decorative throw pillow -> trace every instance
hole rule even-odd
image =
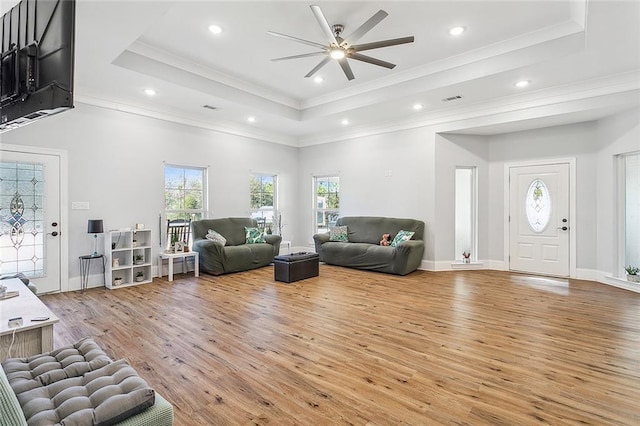
[[[415,233],[415,232],[400,230],[393,240],[391,244],[391,247],[395,247],[404,242],[410,240]]]
[[[331,228],[330,227],[329,234],[329,241],[346,242],[348,242],[348,233],[347,226],[339,226]]]
[[[262,231],[258,228],[254,227],[245,227],[246,243],[246,244],[265,243],[266,241],[264,238]]]
[[[220,234],[215,231],[216,230],[209,229],[207,234],[206,237],[207,239],[222,244],[223,246],[226,245],[226,238],[224,237]]]

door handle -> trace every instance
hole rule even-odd
[[[557,227],[557,229],[565,231],[569,229],[567,226],[563,226],[561,227]]]
[[[54,232],[48,233],[46,234],[49,235],[54,236],[54,237],[59,235],[60,234],[56,231],[52,231]]]

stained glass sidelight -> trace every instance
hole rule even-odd
[[[530,185],[526,195],[525,206],[526,215],[529,225],[534,232],[539,233],[543,232],[546,228],[549,222],[551,215],[551,199],[549,193],[548,188],[542,180],[537,177]]]
[[[45,276],[44,263],[45,252],[43,231],[44,227],[44,189],[45,184],[43,164],[12,162],[0,162],[0,274],[4,274],[21,272],[32,278]]]

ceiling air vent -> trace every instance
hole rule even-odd
[[[457,96],[453,96],[442,99],[443,102],[448,102],[460,99],[463,97],[459,95],[455,95]]]
[[[208,105],[203,105],[203,109],[204,108],[212,110],[217,110],[218,108],[214,106],[210,105],[206,104]]]

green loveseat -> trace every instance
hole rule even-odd
[[[314,235],[315,248],[321,262],[336,265],[401,275],[405,275],[415,270],[420,266],[424,250],[423,236],[425,227],[424,222],[412,219],[380,217],[353,216],[355,217],[342,217],[337,220],[336,226],[347,226],[348,242],[330,241],[329,233],[318,234]],[[383,234],[390,234],[392,239],[400,230],[415,232],[410,240],[393,247],[380,245]]]
[[[270,265],[273,261],[274,256],[278,255],[282,238],[278,235],[265,235],[265,243],[246,244],[245,227],[257,227],[257,220],[250,218],[220,218],[216,219],[205,219],[191,222],[193,242],[192,246],[193,250],[199,253],[199,263],[200,271],[215,275],[244,271]],[[225,246],[218,242],[207,239],[206,236],[209,230],[214,230],[226,239]]]

